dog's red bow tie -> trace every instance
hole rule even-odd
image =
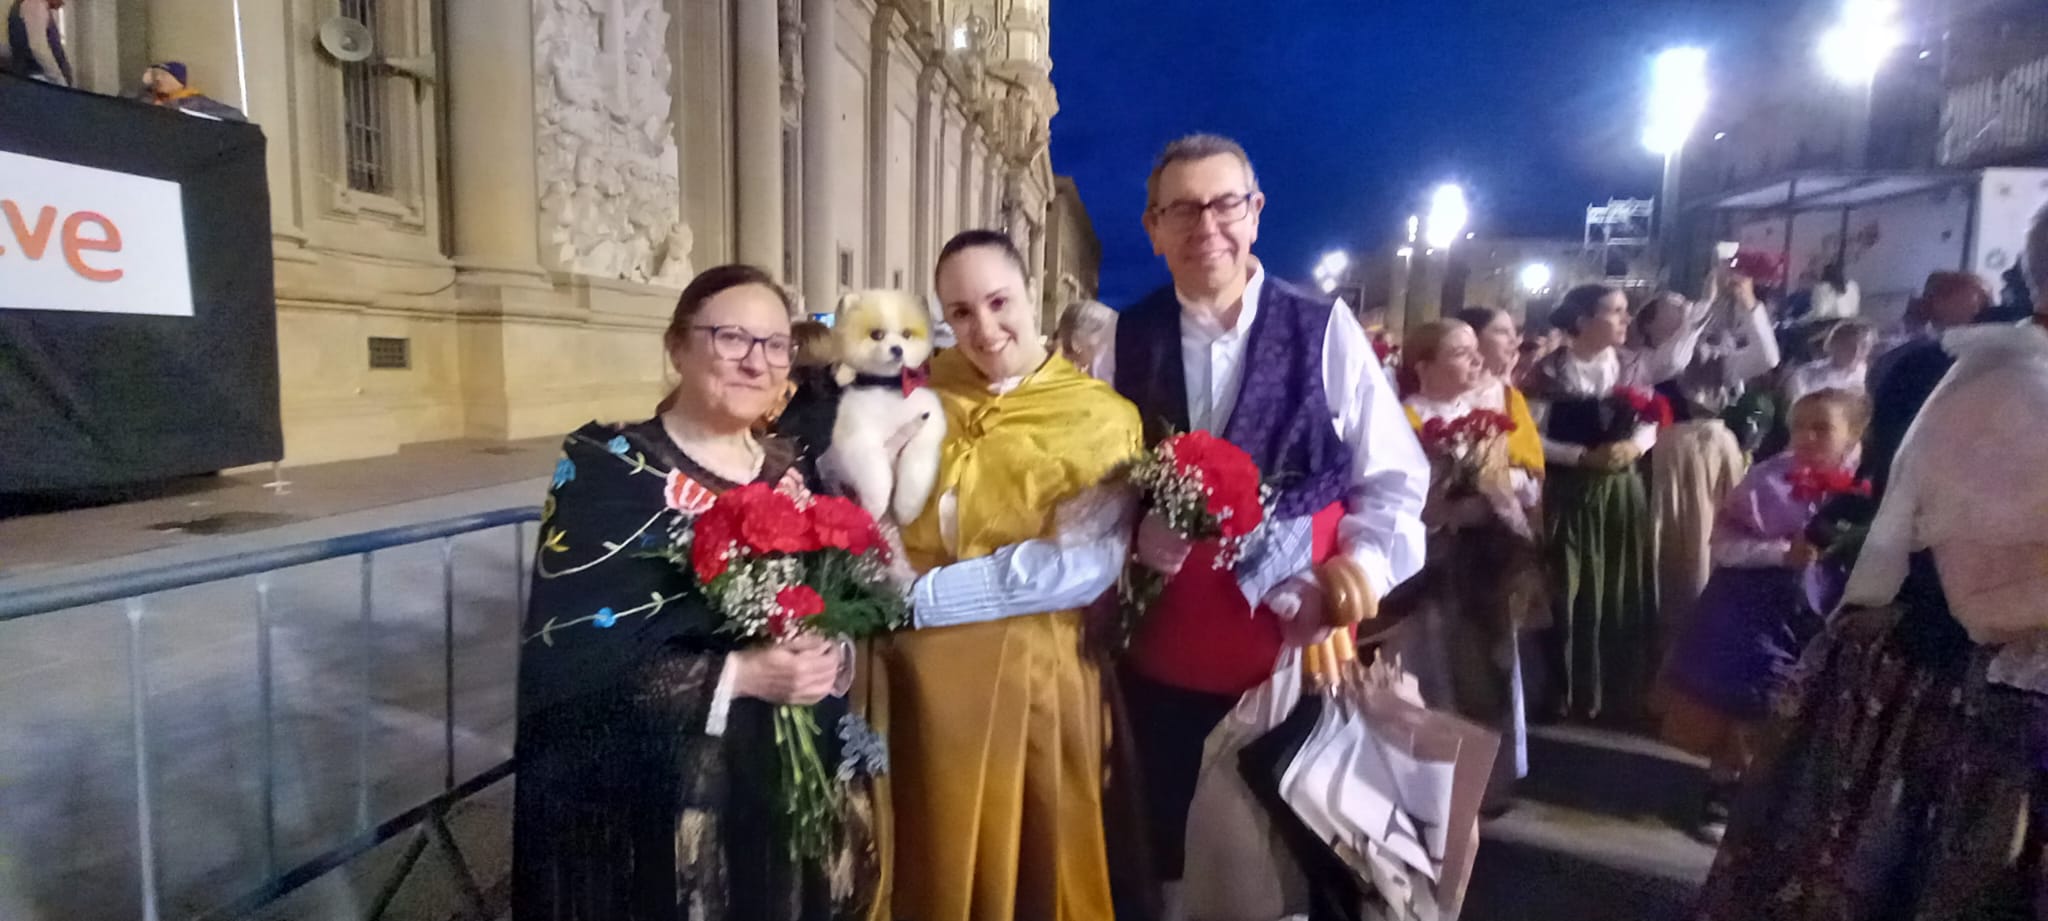
[[[916,390],[922,388],[928,384],[930,377],[928,366],[921,366],[913,368],[905,368],[900,375],[903,395],[907,397]]]

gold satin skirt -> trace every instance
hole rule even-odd
[[[1099,675],[1082,653],[1081,619],[1075,611],[901,634],[874,644],[857,698],[888,741],[891,765],[876,806],[892,819],[885,825],[885,890],[878,906],[894,905],[894,917],[922,921],[1091,921],[1113,917],[1102,815],[1105,735]]]

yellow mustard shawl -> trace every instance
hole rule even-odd
[[[902,534],[911,562],[920,571],[953,562],[985,556],[1006,545],[1053,535],[1056,509],[1061,502],[1094,485],[1142,452],[1142,427],[1138,411],[1107,384],[1087,376],[1057,354],[1006,395],[992,394],[987,381],[959,351],[952,349],[933,361],[931,385],[941,399],[948,427],[934,501]],[[941,535],[937,497],[954,493],[957,519],[957,553],[948,549]]]

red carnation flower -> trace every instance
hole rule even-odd
[[[785,588],[778,592],[776,599],[779,609],[791,618],[798,620],[814,617],[825,612],[825,603],[820,594],[809,586],[798,585]]]
[[[716,505],[697,519],[693,529],[691,561],[700,583],[707,585],[726,571],[730,562],[727,558],[736,538],[736,523],[732,508]]]
[[[751,552],[764,554],[773,553],[801,553],[816,549],[816,538],[809,523],[792,498],[765,484],[756,483],[744,486],[721,497],[719,507],[730,505],[736,512],[739,539]]]
[[[1615,391],[1630,407],[1641,421],[1661,426],[1670,426],[1674,419],[1674,414],[1669,402],[1664,396],[1650,389],[1634,387],[1620,387]]]
[[[1226,446],[1237,450],[1212,434],[1204,431],[1196,431],[1174,436],[1166,442],[1173,455],[1175,468],[1184,473],[1200,471],[1210,466],[1212,459]]]
[[[875,522],[859,505],[845,498],[825,496],[814,498],[808,512],[811,527],[820,547],[840,549],[856,555],[866,554],[880,542]]]

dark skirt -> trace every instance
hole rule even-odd
[[[1425,569],[1390,593],[1381,605],[1381,616],[1400,624],[1383,651],[1396,657],[1417,679],[1426,705],[1452,712],[1499,733],[1502,741],[1488,790],[1489,806],[1504,801],[1518,775],[1518,754],[1523,748],[1517,678],[1519,628],[1548,614],[1533,609],[1548,603],[1541,559],[1534,544],[1501,525],[1432,534]]]
[[[1983,921],[2037,917],[2032,902],[2043,865],[2028,816],[2037,778],[2028,756],[2031,732],[2048,712],[2048,699],[1983,682],[1983,653],[1969,653],[1950,663],[1918,653],[1920,630],[1896,609],[1851,611],[1838,616],[1806,652],[1746,784],[1714,868],[1691,916],[1696,921]]]
[[[1650,546],[1647,502],[1643,482],[1633,470],[1612,473],[1571,468],[1554,469],[1546,480],[1547,550],[1551,577],[1553,624],[1548,646],[1551,670],[1558,684],[1553,710],[1562,716],[1628,722],[1640,719],[1647,711],[1648,686],[1656,665],[1655,588]]]
[[[712,738],[631,702],[577,701],[521,721],[514,817],[513,921],[836,921],[863,917],[874,896],[873,814],[865,785],[847,787],[845,846],[824,866],[792,862],[779,834],[771,782],[777,767],[770,707],[753,700],[734,700],[725,736]],[[822,708],[817,717],[829,736],[836,719]]]
[[[1716,568],[1688,624],[1671,650],[1665,676],[1672,688],[1736,720],[1749,723],[1767,718],[1771,700],[1778,694],[1808,644],[1821,629],[1823,619],[1808,608],[1800,571],[1784,567]]]

